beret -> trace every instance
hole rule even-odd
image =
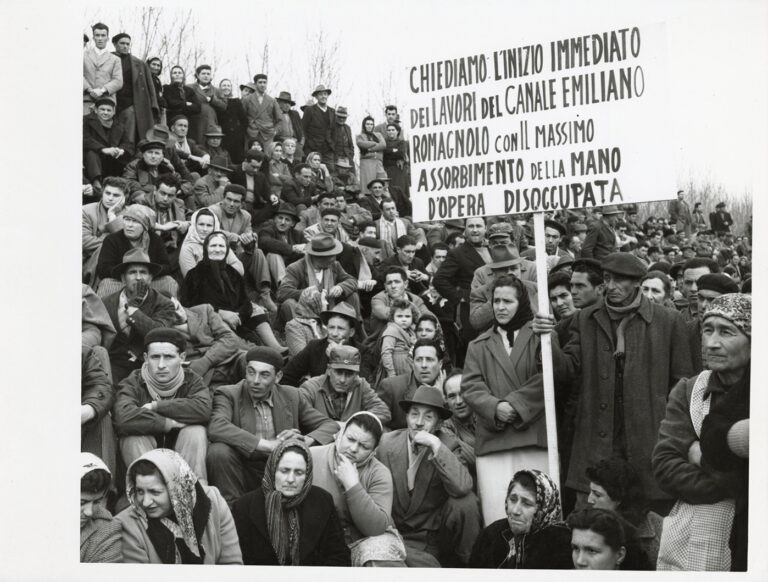
[[[697,288],[700,290],[708,290],[718,292],[723,294],[734,293],[738,293],[739,291],[738,284],[725,274],[719,273],[708,273],[700,276],[696,281]]]
[[[124,32],[121,32],[112,37],[111,41],[114,45],[115,44],[121,40],[123,38],[128,38],[130,41],[131,39],[130,35]]]
[[[144,349],[146,350],[151,343],[170,343],[174,345],[182,352],[186,349],[186,340],[184,334],[175,328],[161,327],[150,330],[144,337]]]
[[[383,242],[381,240],[371,237],[363,237],[358,240],[358,245],[367,247],[371,248],[375,248],[382,249],[384,248]]]
[[[246,362],[250,362],[254,361],[263,362],[272,365],[276,371],[282,370],[284,361],[282,355],[276,349],[264,346],[258,346],[248,351],[246,355]]]
[[[646,268],[640,260],[631,253],[617,252],[608,255],[601,261],[601,267],[604,272],[609,272],[614,274],[636,279],[641,279],[647,272]]]
[[[563,225],[556,221],[547,218],[544,222],[545,228],[551,228],[557,230],[561,236],[566,236],[566,229]]]
[[[178,120],[183,119],[188,121],[188,117],[187,116],[182,114],[178,114],[170,119],[169,124],[169,126],[173,126]]]
[[[232,192],[246,197],[246,188],[238,184],[233,184],[231,183],[226,186],[224,190],[224,195],[228,192]]]
[[[334,208],[325,208],[320,212],[320,216],[323,217],[327,215],[334,215],[340,218],[341,217],[341,213],[338,209]]]

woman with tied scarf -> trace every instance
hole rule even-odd
[[[323,339],[328,335],[319,315],[328,309],[328,303],[323,294],[315,285],[302,290],[298,303],[294,311],[294,318],[287,322],[285,326],[285,337],[290,357],[295,357],[312,339]]]
[[[193,119],[198,120],[200,116],[201,109],[201,105],[195,92],[191,87],[185,85],[186,74],[183,68],[177,65],[171,68],[170,74],[171,84],[163,86],[163,97],[167,104],[166,116],[168,120],[172,120],[175,116],[180,115],[186,116],[191,124]]]
[[[130,465],[126,478],[127,496],[131,505],[115,518],[123,524],[123,558],[126,563],[178,564],[243,564],[242,557],[230,509],[216,487],[202,484],[183,458],[173,450],[160,448],[145,453]]]
[[[202,258],[198,264],[187,273],[182,283],[179,295],[180,304],[187,307],[204,304],[210,304],[228,326],[244,339],[282,351],[287,351],[276,339],[268,321],[268,317],[264,309],[252,303],[246,289],[245,282],[241,272],[232,265],[230,257],[234,255],[230,248],[227,235],[220,231],[214,231],[207,235],[201,245],[202,251]],[[203,209],[194,214],[207,211]],[[193,226],[196,218],[193,214]]]
[[[376,561],[381,565],[403,565],[389,562],[403,563],[405,556],[405,549],[401,538],[394,526],[391,515],[394,490],[390,471],[373,455],[383,432],[381,421],[371,412],[361,411],[352,415],[343,426],[334,443],[311,448],[315,484],[331,494],[344,531],[345,540],[351,551],[352,566],[364,566]]]
[[[111,481],[111,473],[104,462],[94,454],[87,452],[80,452],[80,562],[85,563],[107,563],[122,562],[121,543],[121,523],[116,521],[106,507]]]
[[[493,522],[481,532],[474,546],[469,564],[470,568],[547,569],[572,569],[571,546],[571,533],[562,521],[560,497],[557,486],[549,476],[538,470],[521,470],[515,473],[508,486],[504,502],[505,517]]]
[[[181,273],[184,278],[204,257],[203,242],[212,232],[221,230],[219,218],[208,208],[203,208],[194,212],[190,220],[191,224],[182,245],[179,255],[179,265]],[[227,255],[227,264],[233,267],[242,277],[245,273],[243,265],[234,252]]]
[[[322,163],[322,153],[315,151],[308,154],[306,158],[306,162],[309,166],[313,173],[313,182],[316,186],[319,192],[324,191],[333,192],[333,181],[329,171],[326,165]]]
[[[269,158],[267,175],[270,185],[270,195],[280,196],[283,186],[291,182],[293,178],[289,164],[283,158],[283,147],[281,143],[277,142],[272,142],[267,146],[266,154]]]
[[[290,438],[277,445],[267,460],[261,488],[246,494],[233,504],[232,512],[240,541],[244,564],[249,565],[327,566],[350,566],[350,551],[344,540],[344,534],[330,493],[313,484],[313,460],[309,449],[301,438]]]
[[[162,72],[162,60],[158,57],[151,57],[146,61],[151,73],[151,80],[155,90],[160,111],[160,123],[165,124],[165,110],[167,105],[163,97],[163,86],[159,76]]]
[[[361,195],[369,193],[368,184],[375,179],[386,178],[387,175],[382,162],[383,158],[383,152],[386,147],[386,142],[384,136],[377,132],[374,132],[374,119],[370,116],[366,116],[362,123],[361,134],[356,136],[356,143],[360,152],[360,183],[362,188]]]
[[[516,472],[524,468],[544,470],[548,468],[546,429],[544,414],[543,382],[540,367],[540,339],[530,330],[533,317],[527,289],[515,275],[505,275],[495,279],[492,286],[493,326],[469,344],[465,361],[461,389],[465,400],[477,417],[475,450],[477,474],[477,489],[481,498],[484,522],[490,523],[499,518],[503,508],[503,487]]]

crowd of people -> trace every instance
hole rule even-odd
[[[638,204],[567,210],[546,215],[544,248],[535,248],[530,215],[417,222],[411,216],[408,146],[395,105],[386,107],[382,123],[367,115],[353,141],[346,106],[330,106],[331,87],[318,86],[300,114],[288,90],[271,97],[266,74],[258,74],[235,95],[233,83],[200,64],[191,83],[182,67],[172,66],[167,80],[159,58],[136,59],[128,33],[111,34],[100,22],[84,40],[82,239],[81,561],[201,564],[663,570],[746,570],[747,557],[749,395],[751,350],[751,224],[735,224],[723,201],[708,215],[681,190],[664,215],[640,221]],[[540,342],[551,336],[561,482],[549,476]],[[545,255],[551,313],[537,312],[536,252]]]

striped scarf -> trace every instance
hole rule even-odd
[[[149,393],[153,400],[155,401],[173,398],[178,390],[182,385],[185,379],[183,368],[180,365],[177,375],[166,382],[159,381],[152,377],[149,371],[148,363],[144,362],[141,369],[141,375],[147,387]]]

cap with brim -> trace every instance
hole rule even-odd
[[[255,84],[248,82],[250,83],[241,84],[239,88],[240,88],[241,92],[244,88],[247,88],[253,92],[256,92],[257,88],[256,88]]]
[[[361,359],[360,351],[356,347],[345,345],[338,345],[331,348],[329,355],[328,368],[335,369],[344,369],[359,372]]]
[[[119,279],[124,271],[129,266],[135,264],[141,264],[147,266],[150,272],[153,276],[157,275],[162,269],[161,265],[151,262],[149,256],[141,249],[131,249],[123,255],[122,262],[114,267],[111,271],[112,278]]]
[[[412,405],[425,405],[433,408],[444,421],[452,416],[452,412],[446,408],[443,396],[441,390],[435,387],[424,385],[419,386],[410,399],[404,399],[398,402],[401,409],[407,413]]]
[[[100,105],[107,104],[113,106],[111,107],[116,107],[116,100],[111,96],[107,95],[103,95],[94,100],[94,106],[97,107]]]
[[[608,205],[601,208],[597,208],[595,209],[603,214],[603,216],[621,214],[624,212],[617,207],[618,206],[612,205]]]
[[[210,163],[208,167],[211,167],[223,171],[227,172],[231,172],[234,170],[225,163],[227,162],[226,157],[222,156],[214,156]]]
[[[346,117],[348,116],[348,112],[347,108],[343,106],[340,106],[336,108],[336,116],[339,117]]]
[[[371,180],[367,185],[367,189],[371,189],[372,185],[376,183],[380,183],[384,188],[386,182],[390,181],[387,179],[379,178],[375,178],[377,179]]]
[[[491,248],[489,250],[491,257],[491,262],[487,266],[493,270],[506,268],[520,264],[524,261],[515,247],[511,245],[500,245]]]
[[[246,363],[256,361],[266,363],[273,366],[276,371],[281,371],[284,364],[284,360],[280,352],[274,348],[263,346],[260,346],[253,348],[246,353]]]
[[[357,323],[358,316],[354,308],[348,302],[340,302],[332,308],[320,313],[320,318],[325,325],[331,317],[338,316],[344,317],[351,321],[353,324]]]
[[[642,262],[634,255],[630,253],[620,252],[608,254],[601,262],[601,267],[603,271],[630,278],[637,279],[641,279],[647,272],[646,268]]]
[[[444,221],[444,226],[464,230],[465,227],[463,219],[449,219]]]
[[[331,90],[327,88],[323,85],[318,85],[314,91],[312,93],[313,98],[317,94],[323,92],[327,92],[329,96],[332,92]]]
[[[162,142],[165,145],[170,137],[170,132],[169,128],[165,125],[161,124],[156,124],[146,132],[145,137],[147,140],[158,141]]]
[[[158,140],[143,140],[138,144],[138,148],[141,153],[143,153],[151,149],[164,149],[166,144],[162,141]]]
[[[294,207],[288,203],[282,202],[279,206],[275,214],[279,214],[286,215],[291,217],[298,222],[299,216],[296,211],[295,207]]]
[[[358,240],[358,246],[365,246],[363,247],[382,249],[384,248],[384,244],[381,240],[371,237],[363,237]]]
[[[289,103],[292,107],[296,104],[292,99],[292,97],[290,93],[286,91],[281,91],[279,95],[275,98],[277,101],[281,101]]]
[[[566,229],[563,225],[556,221],[549,219],[545,219],[544,224],[545,228],[551,228],[557,230],[561,236],[566,236]]]
[[[207,132],[205,133],[205,137],[225,137],[225,135],[222,131],[220,126],[213,125],[209,127]]]
[[[573,266],[574,260],[570,255],[565,255],[560,257],[558,261],[552,268],[550,273],[558,272],[557,271],[570,266],[571,267]]]
[[[343,249],[341,242],[329,235],[322,234],[318,234],[311,240],[309,245],[306,250],[309,255],[316,256],[334,256],[340,254]]]
[[[154,328],[147,333],[144,338],[144,350],[146,351],[149,345],[153,343],[170,343],[174,345],[182,352],[186,350],[186,340],[184,334],[175,328],[161,327],[159,328]]]
[[[338,168],[349,169],[352,167],[350,163],[344,158],[343,158],[336,161],[335,166]]]
[[[513,233],[513,226],[509,223],[505,222],[501,222],[492,225],[487,229],[486,234],[486,238],[491,239],[497,237],[511,237]]]

